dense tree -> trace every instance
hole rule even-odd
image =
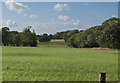
[[[53,34],[47,35],[49,34],[37,35],[36,37],[36,33],[34,31],[32,32],[30,31],[31,27],[32,26],[27,26],[29,27],[25,28],[23,32],[11,31],[10,30],[8,27],[4,27],[1,29],[2,33],[3,34],[0,33],[1,36],[2,34],[2,40],[3,45],[8,46],[6,45],[17,46],[37,46],[37,40],[39,40],[39,42],[48,42],[52,39],[64,39],[67,44],[71,47],[80,48],[85,48],[98,47],[111,48],[120,49],[120,18],[111,18],[107,20],[102,23],[103,24],[98,26],[92,27],[83,31],[82,29],[81,31],[75,30],[69,30],[61,32],[57,32],[56,34],[52,35]]]
[[[61,32],[57,32],[55,35],[54,33],[54,39],[63,39],[66,33],[65,31]]]
[[[48,42],[52,39],[47,35],[49,34],[42,34],[44,35],[40,35],[39,38],[39,42]]]
[[[26,27],[24,31],[20,33],[16,31],[10,31],[8,27],[3,27],[2,30],[2,41],[5,46],[7,45],[14,46],[22,46],[20,45],[25,46],[37,46],[37,37],[35,33],[36,32],[32,32],[30,31],[31,27],[32,26],[28,26],[27,29]]]
[[[22,45],[21,38],[21,34],[19,34],[21,33],[17,34],[14,36],[14,40],[13,41],[15,42],[15,46],[19,46]]]
[[[110,19],[109,19],[102,24],[103,27],[105,27],[103,31],[102,32],[101,36],[99,38],[99,43],[101,47],[115,48],[120,48],[120,19],[118,18],[112,18]]]
[[[33,30],[32,37],[32,41],[31,46],[33,47],[37,46],[37,37],[35,32]]]
[[[111,18],[107,20],[102,23],[102,25],[89,28],[89,29],[79,32],[78,34],[73,36],[73,35],[67,39],[68,43],[68,45],[72,46],[73,47],[81,47],[79,48],[83,47],[81,48],[86,47],[99,47],[112,48],[119,49],[120,47],[120,19],[118,18]]]
[[[29,26],[26,28],[25,29],[21,34],[21,41],[23,46],[36,46],[37,44],[37,37],[34,31],[32,34],[31,30],[30,32],[31,26]]]
[[[66,43],[67,41],[68,46],[76,48],[78,48],[78,47],[75,42],[75,40],[76,34],[71,36],[67,39]]]
[[[68,38],[73,35],[79,33],[79,31],[77,30],[66,30],[68,31],[58,32],[55,34],[53,36],[54,39],[64,39],[66,42]]]
[[[9,28],[7,27],[3,27],[2,30],[2,39],[3,45],[8,45],[9,41],[9,36],[8,38],[9,34]]]
[[[54,37],[51,33],[49,36],[50,39],[53,39]]]
[[[66,31],[66,34],[64,35],[64,39],[66,42],[68,38],[73,35],[79,33],[79,31],[77,30],[70,30]]]

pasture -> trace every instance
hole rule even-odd
[[[49,42],[46,42],[38,43],[38,46],[44,48],[45,47],[49,48],[53,47],[62,48],[68,48],[68,46],[63,39],[53,39]]]
[[[65,46],[61,47],[45,47],[42,46],[38,47],[2,47],[3,56],[2,59],[2,69],[3,73],[2,75],[2,79],[6,81],[98,81],[99,79],[99,73],[102,72],[106,72],[107,76],[107,81],[114,81],[118,80],[118,51],[116,50],[103,50],[87,49],[73,48],[69,48]]]

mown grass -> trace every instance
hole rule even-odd
[[[45,47],[49,48],[53,47],[62,48],[68,48],[68,46],[63,39],[54,39],[49,42],[45,42],[41,43],[43,42],[38,43],[38,46],[44,48]]]
[[[99,73],[102,72],[106,72],[107,76],[107,81],[114,81],[118,80],[118,51],[116,50],[94,50],[88,49],[70,48],[60,48],[56,47],[52,48],[47,47],[41,48],[43,47],[2,47],[3,57],[3,64],[2,62],[3,68],[2,67],[3,70],[2,79],[6,81],[16,81],[14,80],[21,81],[98,81],[99,79]]]

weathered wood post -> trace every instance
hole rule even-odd
[[[100,74],[100,78],[99,79],[100,83],[106,83],[106,73],[105,72],[101,72]]]

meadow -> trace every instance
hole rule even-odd
[[[53,47],[62,48],[68,48],[68,46],[63,39],[53,39],[49,42],[38,43],[38,46],[44,48],[45,47],[49,48]]]
[[[3,71],[2,75],[2,79],[5,81],[98,81],[100,72],[106,72],[107,77],[107,81],[114,81],[118,80],[118,51],[116,50],[100,50],[90,49],[70,48],[66,47],[68,46],[63,45],[63,47],[61,46],[56,46],[52,44],[53,46],[52,48],[51,44],[46,44],[46,46],[39,44],[39,47],[2,47],[2,51],[3,55],[2,60],[2,71]]]

